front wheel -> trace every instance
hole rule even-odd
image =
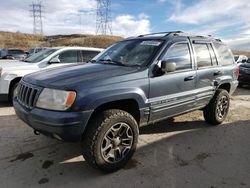
[[[104,171],[109,172],[115,171],[123,167],[130,160],[136,149],[138,138],[139,132],[137,123],[133,117],[127,112],[120,110],[112,109],[114,110],[107,110],[99,114],[91,120],[86,131],[82,142],[83,156],[88,163],[92,166],[96,168],[96,167]]]
[[[203,113],[206,122],[210,123],[208,124],[216,125],[221,124],[225,119],[227,116],[229,109],[230,102],[230,98],[228,93],[227,91],[222,89],[218,89],[209,104],[204,108]]]

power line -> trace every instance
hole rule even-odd
[[[39,2],[34,2],[34,0],[30,6],[31,10],[30,8],[31,17],[33,17],[33,34],[39,34],[43,35],[43,25],[42,18],[43,16],[42,15],[44,6],[43,8],[41,1]]]
[[[111,11],[111,0],[97,0],[96,20],[96,34],[100,34],[104,35],[111,34],[112,36],[112,28]]]

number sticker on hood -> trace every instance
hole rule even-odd
[[[158,46],[162,43],[159,41],[143,41],[139,44],[142,45],[154,46]]]

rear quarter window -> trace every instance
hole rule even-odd
[[[220,65],[229,65],[234,64],[234,58],[230,49],[225,45],[221,43],[214,43],[214,46],[217,52],[217,56],[219,57],[217,57],[219,64]]]

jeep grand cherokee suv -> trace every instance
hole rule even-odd
[[[62,140],[70,141],[78,140],[82,142],[83,154],[86,161],[91,165],[105,171],[114,171],[124,166],[132,156],[136,148],[139,132],[139,127],[157,122],[168,118],[199,109],[203,110],[205,120],[212,125],[218,125],[224,121],[228,113],[230,100],[229,95],[235,91],[238,83],[237,79],[238,71],[232,54],[228,47],[218,39],[204,36],[197,36],[179,32],[168,32],[155,34],[143,35],[133,38],[126,39],[113,45],[101,53],[86,65],[76,65],[38,72],[26,76],[20,81],[18,96],[13,100],[16,113],[21,119],[34,129],[36,133],[41,133]]]

